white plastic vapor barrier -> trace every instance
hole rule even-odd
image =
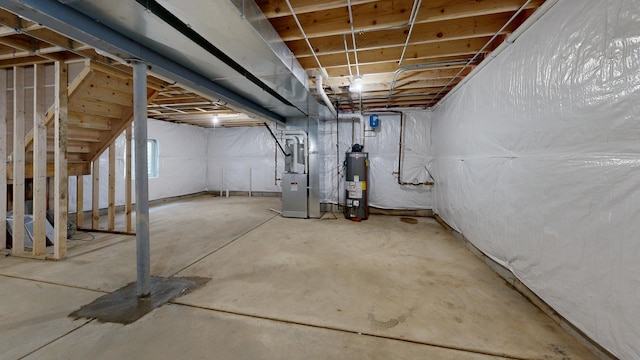
[[[153,200],[201,192],[206,189],[207,170],[207,133],[206,129],[184,124],[178,124],[148,119],[148,138],[157,140],[159,160],[158,178],[149,178],[149,200]],[[123,205],[125,201],[125,138],[123,134],[116,139],[116,205]],[[108,177],[109,173],[108,148],[100,158],[100,187],[99,191],[100,199],[100,208],[106,208],[108,204]],[[84,178],[84,210],[89,211],[92,206],[92,176],[87,174]],[[76,183],[75,178],[71,177],[69,183],[69,212],[76,212]],[[132,197],[135,203],[135,185],[132,185]]]
[[[376,130],[366,130],[364,152],[369,153],[369,178],[367,186],[370,206],[388,209],[432,209],[431,187],[427,185],[399,185],[398,180],[398,169],[400,138],[400,114],[379,113],[380,125]],[[359,142],[360,126],[358,120],[341,119],[338,126],[335,120],[327,120],[321,124],[320,134],[322,155],[324,159],[324,170],[320,173],[324,178],[325,189],[321,193],[322,203],[344,203],[344,167],[345,154],[353,144]],[[432,166],[429,113],[421,112],[404,112],[404,137],[401,174],[403,182],[422,183],[430,179],[429,172]],[[368,114],[365,118],[365,123],[369,121]]]
[[[584,333],[621,359],[640,359],[640,136],[640,2],[617,0],[564,0],[559,2],[536,23],[465,85],[432,113],[432,134],[435,165],[434,208],[445,220],[486,254],[509,269],[526,285]]]
[[[281,192],[280,181],[275,180],[281,178],[284,167],[284,158],[282,152],[278,149],[274,140],[267,128],[261,126],[257,127],[217,128],[208,130],[208,190],[213,191],[226,191]],[[277,134],[278,130],[273,126],[272,131]],[[276,160],[277,153],[277,175],[275,166]]]

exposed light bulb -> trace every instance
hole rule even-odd
[[[361,92],[362,90],[362,76],[358,75],[356,76],[355,76],[351,85],[349,89],[352,92]]]
[[[214,125],[219,123],[219,117],[217,115],[213,115],[215,116],[212,116],[212,121]]]

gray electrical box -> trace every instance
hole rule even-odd
[[[282,179],[282,216],[286,217],[303,218],[308,218],[307,205],[307,174],[293,173],[284,173]]]

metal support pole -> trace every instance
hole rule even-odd
[[[136,288],[138,297],[148,297],[150,294],[150,260],[149,227],[148,183],[147,124],[147,65],[139,61],[132,61],[134,86],[134,126],[135,148],[136,224],[137,277],[137,284]]]

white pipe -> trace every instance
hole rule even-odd
[[[249,172],[249,191],[248,196],[251,197],[252,195],[252,170],[250,167]]]
[[[342,114],[338,114],[338,118],[341,119],[346,119],[351,120],[349,119],[357,118],[360,124],[360,140],[359,144],[364,147],[365,137],[365,122],[364,124],[365,119],[363,115],[362,114],[352,113],[340,113]]]
[[[490,61],[496,57],[508,46],[514,43],[517,39],[520,36],[529,28],[552,7],[559,1],[557,0],[547,0],[512,33],[494,50],[489,55],[486,59],[479,64],[436,104],[433,109],[435,109],[449,97],[456,92],[474,76],[487,65]]]
[[[337,112],[335,108],[331,102],[323,88],[322,83],[323,79],[321,75],[316,75],[316,88],[318,93],[321,97],[323,101],[333,115],[336,115]]]
[[[402,65],[402,62],[404,58],[412,33],[421,3],[421,0],[415,0],[414,3],[410,17],[410,27],[408,31],[407,37],[401,54],[400,60],[398,61],[398,65]]]
[[[308,135],[305,131],[301,130],[285,130],[281,133],[287,138],[287,136],[292,136],[298,141],[300,140],[294,136],[304,136],[303,150],[304,148],[304,164],[305,168],[304,173],[308,173],[308,157],[309,153],[308,146]],[[297,164],[297,150],[294,154],[294,164]]]
[[[220,193],[220,197],[224,196],[223,195],[224,183],[224,168],[222,168],[221,172],[221,176]]]

